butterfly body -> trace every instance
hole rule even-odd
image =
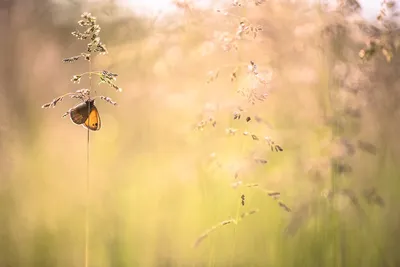
[[[81,125],[88,129],[93,130],[91,131],[96,131],[100,130],[101,126],[101,121],[98,110],[94,104],[94,100],[92,99],[81,103],[70,109],[69,114],[72,122],[78,125]]]

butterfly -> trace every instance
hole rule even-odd
[[[93,98],[90,97],[90,89],[80,89],[73,93],[68,93],[61,96],[55,98],[50,102],[43,105],[42,104],[42,108],[53,108],[66,97],[69,96],[70,98],[79,99],[82,101],[75,106],[69,109],[62,117],[65,117],[69,115],[71,120],[74,124],[81,125],[90,130],[95,131],[100,130],[101,126],[101,121],[99,113],[94,103],[94,98],[99,98],[104,101],[115,106],[118,104],[110,98],[105,96],[96,96]]]
[[[80,103],[69,110],[70,119],[74,124],[81,125],[86,128],[93,131],[97,131],[100,130],[101,126],[101,121],[99,113],[94,103],[94,99],[89,99],[84,102]]]

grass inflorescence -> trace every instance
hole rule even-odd
[[[262,1],[235,1],[232,5],[229,11],[220,9],[216,10],[217,15],[224,16],[238,25],[231,32],[225,31],[213,41],[219,45],[221,50],[227,53],[232,53],[232,58],[238,58],[237,63],[224,65],[213,69],[208,72],[206,82],[207,86],[212,86],[212,84],[225,77],[230,82],[232,87],[236,89],[236,94],[242,98],[233,110],[227,110],[225,116],[234,121],[244,121],[247,126],[254,123],[264,126],[263,128],[267,128],[263,119],[257,114],[250,114],[246,110],[256,105],[260,105],[268,99],[272,77],[272,72],[271,67],[260,66],[253,59],[245,63],[239,59],[237,55],[244,56],[241,52],[241,47],[244,41],[256,46],[259,44],[255,41],[263,29],[259,24],[251,22],[247,17],[235,15],[235,12],[244,9],[251,9],[251,5],[258,7],[262,5]],[[254,148],[259,148],[268,147],[271,152],[283,152],[282,146],[268,136],[242,129],[231,127],[225,129],[226,137],[235,136],[238,138],[244,138],[252,140]],[[235,173],[232,188],[255,188],[260,189],[268,196],[275,200],[282,209],[287,212],[291,212],[290,207],[280,199],[281,193],[274,191],[269,191],[264,189],[257,184],[244,184],[238,177],[238,173]],[[195,243],[194,247],[197,247],[209,234],[226,225],[231,224],[237,224],[245,217],[259,211],[258,208],[249,212],[245,212],[239,215],[239,206],[236,215],[236,219],[225,220],[212,227],[199,236]],[[196,128],[203,132],[206,128],[211,126],[214,128],[218,127],[217,121],[213,116],[209,116],[197,123]],[[240,200],[239,204],[242,208],[246,208],[252,204],[247,201],[246,195],[242,192],[240,195]],[[265,164],[269,161],[264,158],[256,157],[252,156],[252,161],[257,164]],[[214,160],[217,160],[219,166],[225,165],[214,156]]]
[[[102,55],[109,54],[105,44],[101,40],[100,35],[101,27],[97,22],[97,18],[91,15],[91,13],[86,12],[81,15],[82,19],[78,21],[78,25],[83,28],[87,28],[83,31],[75,30],[71,34],[79,40],[88,41],[86,51],[78,55],[63,59],[63,63],[72,63],[77,62],[80,58],[88,62],[89,62],[89,71],[75,75],[70,79],[74,84],[79,84],[85,75],[89,78],[91,88],[85,89],[87,88],[79,89],[74,92],[70,92],[55,98],[50,102],[42,105],[42,108],[53,108],[66,97],[69,97],[74,99],[78,99],[83,103],[93,102],[97,98],[115,106],[117,103],[107,96],[99,96],[93,95],[92,80],[95,75],[99,80],[98,84],[105,84],[114,89],[118,92],[122,92],[122,89],[115,82],[118,76],[119,75],[108,70],[104,70],[96,71],[92,70],[92,65],[93,57],[96,53]],[[87,103],[88,110],[85,114],[81,114],[85,119],[90,120],[91,107]],[[63,116],[71,115],[71,111],[77,110],[78,105],[68,110]],[[91,122],[87,121],[82,125],[86,127]],[[72,121],[76,124],[76,120],[71,117]]]

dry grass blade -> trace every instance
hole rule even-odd
[[[262,164],[266,164],[269,162],[265,159],[260,158],[256,158],[253,160],[257,163]]]
[[[251,122],[253,117],[255,122],[256,121],[257,123],[261,123],[265,124],[268,128],[272,129],[273,128],[270,123],[269,123],[261,118],[260,116],[256,115],[255,115],[251,117],[249,116],[247,116],[245,120],[246,120],[247,123]],[[233,119],[236,120],[240,120],[242,116],[242,112],[243,110],[239,109],[241,110],[234,111],[233,114]]]
[[[80,83],[81,77],[83,76],[79,75],[74,75],[72,79],[70,80],[74,83]]]
[[[197,238],[193,246],[193,247],[197,247],[202,241],[208,237],[210,233],[214,232],[216,230],[221,227],[232,223],[237,224],[237,221],[233,219],[228,219],[230,220],[225,220],[219,223],[208,229],[202,234]]]
[[[89,89],[80,89],[75,92],[68,93],[61,96],[55,98],[50,102],[43,105],[42,104],[42,108],[53,108],[66,97],[68,96],[71,98],[75,98],[85,101],[89,99],[90,91]]]
[[[83,88],[85,89],[80,89],[75,92],[76,93],[71,93],[69,94],[70,98],[75,99],[80,99],[82,101],[86,101],[90,99],[90,89],[87,89]]]
[[[291,209],[284,203],[280,200],[277,200],[279,206],[285,210],[287,212],[291,212]]]
[[[62,115],[62,118],[66,117],[70,114],[70,110],[66,112]]]
[[[274,151],[277,152],[282,152],[283,150],[283,148],[279,145],[277,144],[273,141],[272,141],[270,137],[264,137],[265,140],[270,147],[272,152]]]
[[[100,98],[101,99],[108,103],[113,105],[115,106],[118,104],[109,97],[103,96],[99,96]]]
[[[79,58],[82,56],[80,54],[79,56],[75,56],[63,59],[62,61],[65,63],[71,63],[76,61],[80,59]]]
[[[108,85],[114,89],[119,92],[122,92],[122,88],[121,88],[114,83],[113,82],[113,81],[115,77],[111,78],[109,76],[105,75],[101,75],[100,78],[100,84],[103,83],[107,84]]]
[[[270,197],[276,201],[277,201],[278,205],[287,212],[291,212],[292,211],[290,207],[283,202],[280,198],[281,195],[280,192],[275,191],[271,191],[261,188],[258,183],[244,184],[243,186],[241,181],[235,182],[237,183],[232,184],[232,187],[237,188],[235,187],[241,186],[250,188],[252,187],[256,187],[263,191],[265,193]]]
[[[198,247],[200,243],[204,240],[213,232],[222,227],[234,223],[232,224],[237,224],[243,219],[258,212],[259,210],[257,209],[255,209],[248,212],[240,214],[239,220],[231,219],[222,221],[210,228],[203,232],[196,240],[193,245],[194,248]]]
[[[69,93],[55,98],[50,102],[43,105],[42,104],[42,108],[53,108],[67,96],[72,94],[73,93]]]
[[[273,191],[267,191],[263,190],[267,193],[268,196],[272,198],[276,201],[277,201],[278,205],[287,212],[291,212],[292,211],[289,207],[289,206],[284,203],[280,198],[281,194],[279,192]]]

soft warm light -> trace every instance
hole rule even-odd
[[[175,7],[171,0],[151,0],[147,1],[139,0],[119,0],[117,1],[121,6],[126,7],[132,9],[139,13],[152,13],[161,11],[162,12],[171,12],[177,9]]]
[[[129,8],[139,13],[159,13],[157,12],[167,13],[176,11],[177,9],[176,5],[174,4],[174,0],[150,0],[146,1],[140,0],[116,0],[121,6]],[[221,2],[221,0],[195,0],[191,1],[196,7],[201,8],[207,8],[218,2]],[[177,0],[177,2],[184,1],[186,0]],[[226,2],[229,3],[229,1]]]

